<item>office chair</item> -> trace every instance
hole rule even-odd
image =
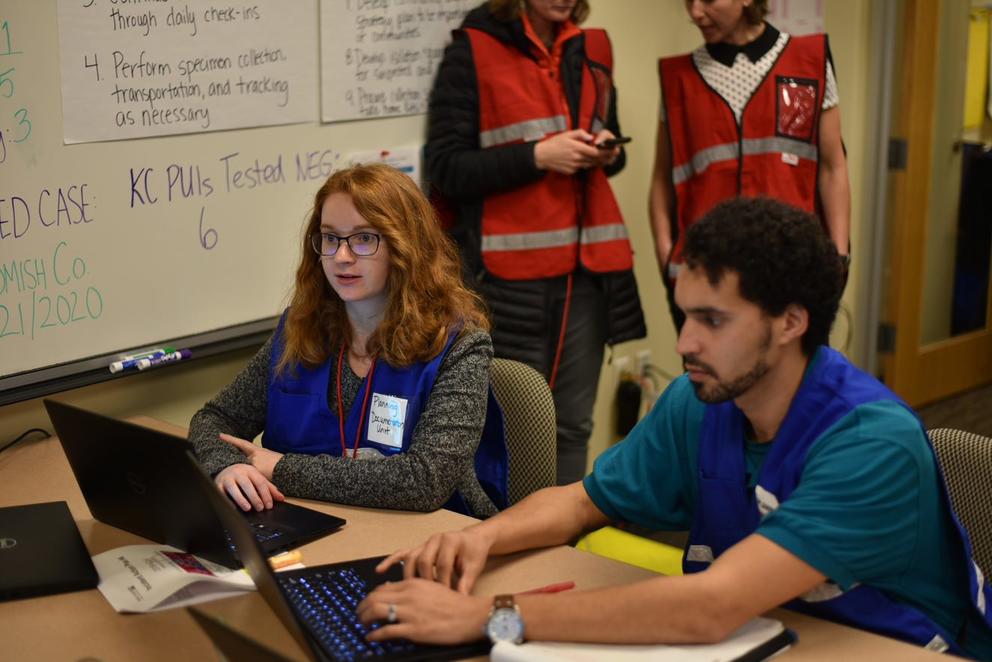
[[[943,428],[930,430],[929,434],[946,481],[955,513],[966,529],[972,542],[974,558],[986,578],[992,571],[992,438],[954,429]]]
[[[509,459],[508,472],[508,488],[509,504],[514,504],[533,492],[556,483],[556,455],[557,435],[555,409],[551,391],[544,377],[537,371],[522,363],[506,359],[495,358],[492,363],[491,380],[496,398],[503,409]]]

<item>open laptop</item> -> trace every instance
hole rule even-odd
[[[191,470],[185,453],[192,448],[186,440],[160,431],[105,416],[45,398],[44,403],[89,509],[97,520],[163,544],[167,544],[234,569],[241,566],[231,540],[200,490],[189,488],[200,480],[200,472]],[[254,531],[264,553],[270,555],[305,543],[333,532],[346,523],[344,519],[299,506],[279,502],[271,510],[243,512],[242,521]]]
[[[65,501],[58,501],[0,508],[0,601],[94,588],[98,585],[99,577]]]
[[[402,566],[394,565],[386,574],[377,574],[374,569],[384,556],[278,572],[274,572],[232,503],[212,487],[212,482],[189,453],[186,461],[199,473],[201,490],[208,494],[213,511],[230,532],[245,567],[264,599],[311,660],[341,662],[361,659],[399,661],[459,659],[487,654],[491,646],[488,640],[453,646],[433,646],[417,644],[404,640],[371,644],[364,637],[369,628],[360,623],[353,609],[369,592],[382,583],[402,580]],[[190,608],[193,616],[220,649],[231,659],[272,662],[282,662],[283,656],[247,638],[204,611]]]

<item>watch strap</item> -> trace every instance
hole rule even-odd
[[[494,597],[492,611],[503,608],[515,609],[516,605],[513,594],[504,594],[502,595],[498,595]]]

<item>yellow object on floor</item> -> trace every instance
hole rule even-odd
[[[681,575],[683,550],[663,543],[646,538],[612,527],[604,527],[585,536],[576,544],[576,548],[666,575]]]

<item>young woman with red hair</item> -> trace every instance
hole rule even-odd
[[[366,165],[336,172],[319,188],[303,237],[292,300],[273,335],[236,379],[193,417],[189,433],[200,460],[221,488],[243,509],[264,509],[288,495],[357,505],[426,511],[446,507],[484,518],[506,504],[506,452],[501,415],[489,388],[489,368],[493,350],[482,302],[460,281],[457,250],[441,229],[430,204],[409,177],[386,165]],[[264,431],[260,447],[248,441]]]

